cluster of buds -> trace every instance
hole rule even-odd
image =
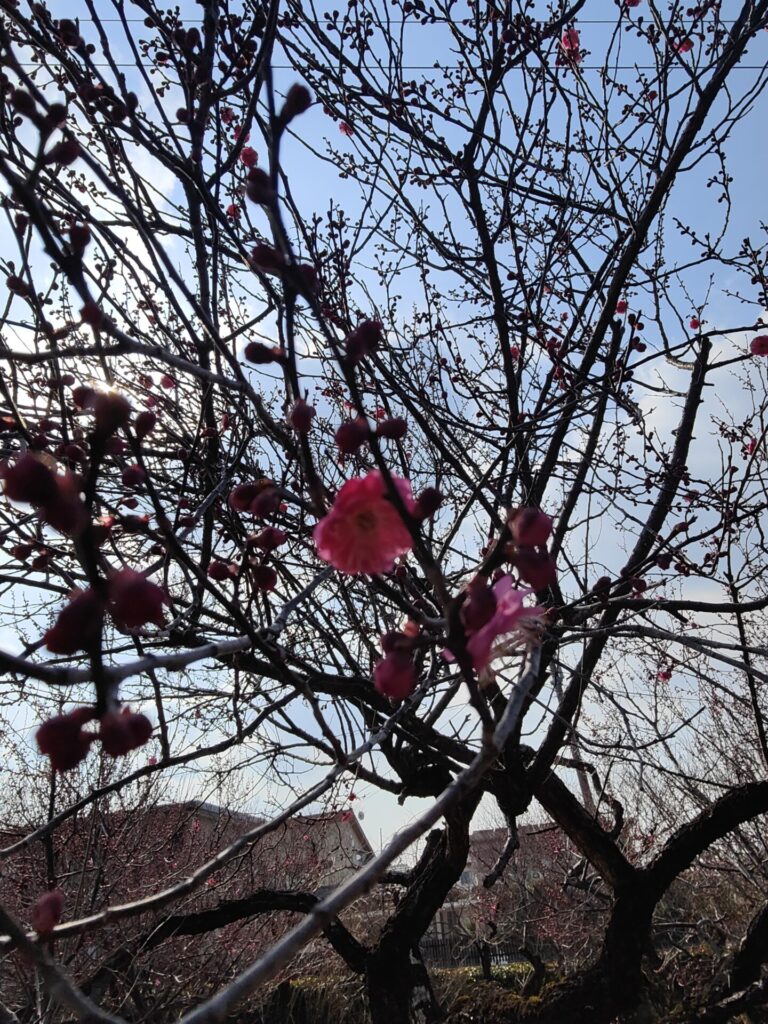
[[[115,624],[125,631],[139,629],[150,623],[160,627],[164,625],[163,606],[168,603],[168,596],[162,588],[146,579],[144,575],[128,567],[115,573],[105,586],[103,595],[92,588],[74,591],[70,596],[68,603],[60,610],[54,623],[46,632],[43,639],[48,650],[55,654],[71,655],[81,650],[89,654],[97,649],[105,613],[108,609]]]
[[[364,416],[359,416],[354,419],[342,422],[337,429],[334,436],[335,442],[340,452],[345,455],[353,454],[371,438],[371,429],[367,420]],[[383,418],[376,424],[375,433],[378,438],[397,441],[402,440],[408,433],[408,423],[404,418],[397,416]]]
[[[267,525],[258,532],[249,535],[247,539],[249,576],[254,588],[266,592],[274,590],[278,582],[277,571],[265,561],[273,551],[288,540],[286,533],[277,527]],[[229,493],[229,505],[235,511],[246,512],[263,519],[280,510],[281,504],[280,492],[272,481],[264,478],[254,482],[239,484]]]
[[[259,243],[251,250],[251,264],[253,268],[265,274],[281,277],[299,291],[314,294],[318,288],[318,277],[316,268],[312,264],[304,263],[289,263],[284,254],[279,248],[263,243]],[[256,202],[255,196],[260,195],[262,204],[268,203],[268,194],[259,187],[259,191],[254,191],[253,187],[247,192],[248,196]]]
[[[552,519],[537,508],[523,507],[510,513],[508,521],[513,543],[507,546],[507,553],[518,575],[527,583],[537,591],[545,590],[556,582],[556,566],[546,547],[552,528]]]
[[[580,34],[575,28],[571,27],[563,32],[560,42],[560,48],[557,59],[557,65],[561,66],[569,64],[578,65],[582,60],[583,55],[580,44]]]
[[[84,727],[98,717],[93,707],[77,707],[71,711],[54,717],[43,723],[37,730],[36,739],[40,752],[48,757],[54,771],[63,772],[73,769],[87,757],[92,743],[97,740],[101,741],[103,752],[112,757],[123,756],[147,743],[152,734],[152,724],[144,714],[131,712],[128,706],[119,711],[111,710],[102,715],[96,732],[86,731]]]
[[[255,481],[238,484],[229,492],[228,503],[231,509],[241,513],[246,512],[259,518],[263,518],[273,514],[278,511],[281,501],[280,493],[274,482],[265,477]]]

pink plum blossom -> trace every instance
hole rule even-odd
[[[542,620],[545,610],[538,606],[526,607],[523,603],[525,598],[534,592],[529,589],[516,589],[511,575],[503,575],[494,586],[493,595],[496,603],[494,613],[478,628],[474,628],[465,621],[465,630],[468,636],[467,649],[476,672],[481,672],[497,656],[505,652],[505,647],[527,642],[531,637],[532,631]],[[453,655],[444,651],[445,660],[454,661]],[[506,643],[496,643],[500,637],[507,637]]]
[[[366,476],[349,480],[341,488],[330,511],[314,528],[314,540],[320,558],[347,574],[392,572],[397,557],[411,551],[413,540],[393,503],[389,499],[385,482],[379,471],[373,471]],[[413,512],[414,507],[409,480],[392,476],[393,483],[409,511]]]

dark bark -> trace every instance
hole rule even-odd
[[[366,965],[366,982],[373,1024],[419,1024],[440,1018],[440,1010],[433,996],[426,969],[418,957],[412,954],[465,867],[469,850],[469,825],[479,800],[479,793],[475,793],[451,809],[446,816],[446,828],[430,833],[421,858],[410,876],[409,883],[397,908],[386,924],[376,947],[368,955]]]
[[[730,972],[729,985],[730,991],[737,992],[745,988],[758,978],[761,968],[768,958],[768,904],[765,904],[752,920],[744,937],[733,959]]]
[[[308,913],[319,900],[314,894],[292,891],[262,890],[242,899],[224,902],[217,907],[196,913],[173,915],[145,934],[117,950],[81,988],[87,994],[104,994],[115,975],[125,970],[140,952],[146,953],[170,938],[183,935],[197,935],[207,933],[259,914],[282,911]],[[323,935],[352,971],[361,975],[365,969],[366,948],[358,942],[339,920],[330,921]]]
[[[688,868],[699,855],[712,844],[746,822],[768,812],[768,781],[745,784],[729,791],[690,822],[681,827],[669,840],[661,852],[646,871],[656,891],[658,899],[680,873]]]

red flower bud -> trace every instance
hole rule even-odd
[[[413,649],[412,637],[408,636],[405,632],[397,630],[391,630],[381,635],[380,641],[382,649],[385,654],[390,654],[395,651],[406,654],[410,656]]]
[[[551,533],[552,525],[552,519],[538,509],[531,507],[522,507],[510,513],[508,521],[514,542],[521,547],[536,547],[545,545]]]
[[[266,515],[277,510],[280,503],[280,496],[272,480],[263,478],[258,481],[240,484],[233,488],[229,495],[228,502],[231,508],[240,512],[249,512],[255,515]]]
[[[763,335],[753,338],[750,344],[750,351],[753,356],[768,356],[768,335]]]
[[[290,424],[297,433],[304,434],[308,434],[311,428],[312,421],[316,414],[316,410],[303,399],[299,397],[294,404],[289,414],[288,420]]]
[[[141,442],[154,428],[157,422],[157,416],[153,413],[149,411],[145,411],[138,414],[134,423],[134,427],[137,437]]]
[[[91,652],[97,647],[101,634],[104,609],[103,602],[91,588],[83,591],[76,591],[70,596],[69,603],[61,609],[53,626],[48,629],[43,639],[48,650],[56,654],[71,655],[80,650]]]
[[[109,436],[128,423],[131,412],[131,406],[127,399],[123,396],[114,392],[97,392],[90,404],[94,416],[96,431],[102,437]]]
[[[71,536],[80,532],[87,525],[87,513],[80,496],[81,484],[79,477],[72,473],[68,472],[62,476],[56,476],[57,491],[54,498],[43,505],[40,511],[41,519],[63,534]]]
[[[34,505],[42,505],[55,499],[57,495],[57,485],[55,475],[47,465],[31,454],[25,454],[4,471],[4,492],[9,499]]]
[[[249,546],[258,548],[268,552],[272,551],[286,542],[288,538],[286,533],[282,530],[276,527],[265,527],[259,533],[251,535],[248,540]]]
[[[605,599],[608,595],[611,585],[611,578],[607,576],[601,576],[595,583],[592,589],[594,593],[602,599]]]
[[[284,270],[286,265],[282,252],[278,249],[265,243],[259,243],[251,250],[251,259],[254,266],[258,269],[265,273],[274,274],[279,274]]]
[[[81,156],[81,147],[78,141],[74,139],[67,139],[56,142],[45,155],[44,160],[45,164],[57,163],[67,167],[76,161]]]
[[[416,672],[414,663],[405,652],[394,650],[374,665],[373,678],[374,687],[379,693],[393,701],[402,701],[416,688]]]
[[[311,106],[312,98],[308,89],[303,85],[296,83],[289,88],[280,114],[280,118],[284,124],[289,123],[294,117],[303,113]]]
[[[254,585],[259,589],[263,591],[271,591],[276,587],[278,580],[277,574],[274,568],[267,565],[260,564],[252,566],[251,575]]]
[[[89,301],[84,304],[80,311],[81,321],[95,329],[99,329],[103,324],[105,319],[105,315],[99,306],[94,301]]]
[[[60,446],[56,450],[56,454],[62,458],[72,463],[83,463],[87,461],[87,452],[82,446],[74,442],[70,442]]]
[[[628,309],[628,301],[622,299],[617,302],[616,307],[616,314],[622,315],[626,313]]]
[[[266,517],[276,512],[280,508],[281,500],[279,491],[273,486],[268,486],[261,489],[249,506],[249,512],[257,517]]]
[[[175,389],[177,386],[177,381],[172,375],[166,374],[160,377],[160,384],[164,389],[169,390]]]
[[[407,434],[408,428],[407,422],[401,417],[393,417],[384,420],[378,424],[376,432],[378,436],[389,439],[396,440],[400,440]]]
[[[249,146],[244,146],[240,153],[239,158],[244,165],[249,168],[253,168],[258,162],[258,156],[256,150]]]
[[[32,119],[37,113],[36,103],[31,94],[21,89],[14,89],[11,94],[10,98],[13,108],[21,114]]]
[[[318,276],[316,268],[310,264],[303,263],[296,266],[296,276],[298,277],[300,286],[306,291],[313,294],[317,291],[318,285]]]
[[[82,726],[95,716],[91,708],[76,708],[70,712],[50,719],[37,728],[36,739],[40,752],[48,756],[52,767],[55,771],[64,772],[77,766],[88,754],[92,737],[82,732]]]
[[[493,616],[496,610],[497,604],[495,593],[483,577],[477,575],[467,587],[467,595],[460,613],[463,624],[470,631],[476,631],[486,624]]]
[[[80,385],[72,389],[72,398],[74,406],[79,409],[85,409],[89,407],[95,398],[95,392],[93,388],[84,385]]]
[[[279,361],[283,358],[283,351],[278,347],[270,347],[259,342],[252,342],[245,346],[243,354],[248,361],[261,365]]]
[[[63,912],[64,904],[64,895],[58,888],[42,894],[37,900],[30,911],[30,925],[42,937],[49,935],[60,920]]]
[[[221,581],[233,578],[236,573],[236,567],[220,560],[214,560],[209,565],[207,571],[208,577],[216,581]]]
[[[104,448],[106,454],[116,456],[124,454],[127,449],[127,444],[122,438],[113,435],[113,436],[107,439]]]
[[[346,355],[351,362],[355,363],[374,352],[380,345],[383,339],[383,326],[380,321],[372,320],[364,320],[355,327],[346,340]]]
[[[67,114],[67,109],[65,105],[61,103],[52,103],[44,117],[46,126],[52,130],[59,128],[66,122]]]
[[[247,198],[254,203],[262,205],[270,205],[275,201],[276,195],[269,176],[265,171],[257,167],[252,167],[247,176],[245,189]]]
[[[543,590],[556,582],[556,567],[548,552],[535,549],[531,547],[519,547],[511,560],[519,575],[537,591]]]
[[[134,488],[142,485],[146,478],[146,474],[143,468],[137,464],[133,464],[126,467],[123,471],[121,480],[124,486]]]
[[[251,482],[237,485],[230,491],[228,499],[229,507],[236,511],[244,512],[249,510],[251,504],[259,492],[260,488],[260,482]]]
[[[160,587],[149,581],[139,572],[126,568],[117,573],[112,579],[109,589],[109,604],[113,619],[122,629],[135,629],[151,623],[159,627],[164,625],[163,605],[168,603],[167,595]]]
[[[120,712],[111,711],[102,716],[100,723],[99,736],[102,743],[102,748],[107,755],[114,757],[122,756],[146,744],[152,735],[152,724],[145,715],[138,713],[133,713],[126,707]]]
[[[70,245],[73,252],[82,253],[91,241],[91,235],[90,228],[86,225],[73,225],[70,229],[69,233],[70,239]]]
[[[419,495],[416,500],[415,516],[424,519],[433,516],[437,511],[442,503],[443,497],[440,491],[434,487],[426,487]]]
[[[365,418],[359,417],[355,420],[343,422],[335,432],[335,442],[342,454],[350,454],[356,451],[369,439],[369,428]]]
[[[6,285],[9,291],[15,294],[23,297],[31,295],[31,288],[23,279],[15,275],[9,275],[6,279]]]

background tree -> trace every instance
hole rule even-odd
[[[768,808],[764,614],[765,605],[765,237],[737,180],[754,181],[739,149],[755,131],[763,101],[768,0],[688,7],[627,0],[607,14],[605,4],[355,4],[342,14],[286,4],[205,3],[167,12],[146,1],[83,4],[82,17],[58,18],[44,6],[1,0],[4,103],[0,160],[7,230],[2,345],[4,668],[9,767],[29,773],[29,729],[50,763],[46,818],[3,852],[10,859],[43,839],[48,888],[60,885],[55,834],[82,809],[141,780],[189,771],[249,780],[276,815],[201,864],[189,882],[54,928],[59,897],[44,896],[40,944],[3,910],[6,944],[33,961],[47,990],[81,1016],[119,1020],[115,1007],[96,1008],[76,967],[56,956],[60,940],[118,918],[179,922],[173,903],[307,806],[346,804],[352,785],[428,802],[367,867],[321,902],[304,901],[301,921],[202,1003],[184,1008],[184,1024],[221,1019],[321,932],[365,983],[373,1021],[437,1015],[417,945],[466,864],[470,824],[481,797],[494,802],[510,826],[538,802],[598,877],[609,912],[599,954],[525,1011],[532,1020],[612,1020],[639,1001],[653,954],[654,913],[675,881],[691,870],[718,873],[751,926],[737,949],[733,933],[682,1017],[717,1020],[763,1000],[764,862],[761,817]],[[428,838],[381,933],[373,940],[338,919],[422,835]],[[241,915],[288,909],[285,893],[265,886]]]

